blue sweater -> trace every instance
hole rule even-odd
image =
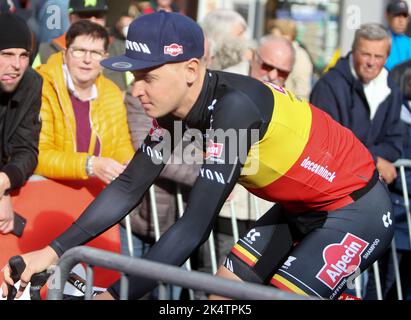
[[[386,62],[385,66],[390,72],[393,67],[411,58],[411,38],[404,34],[399,35],[392,32],[392,44],[390,54]]]
[[[375,162],[377,155],[389,161],[394,162],[400,157],[402,149],[402,138],[403,130],[400,121],[400,114],[402,99],[398,86],[388,77],[388,85],[391,89],[391,93],[379,106],[373,119],[370,119],[370,109],[364,92],[362,83],[352,75],[349,63],[348,56],[339,60],[336,65],[317,82],[311,93],[310,102],[316,106],[330,114],[337,122],[352,130],[355,135],[360,139],[373,155]]]

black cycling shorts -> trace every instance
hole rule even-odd
[[[359,195],[359,199],[348,205],[335,211],[321,212],[307,212],[299,214],[289,213],[279,205],[276,205],[260,218],[255,224],[234,246],[224,262],[224,266],[243,280],[253,282],[272,285],[278,288],[303,295],[310,295],[330,299],[337,299],[347,286],[353,285],[355,277],[372,265],[388,248],[393,237],[394,228],[391,202],[385,186],[379,180],[367,193]]]

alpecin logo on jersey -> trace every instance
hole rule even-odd
[[[323,257],[325,264],[317,274],[316,277],[328,287],[333,290],[343,278],[351,275],[361,265],[361,255],[365,250],[369,243],[364,240],[359,238],[351,233],[347,233],[343,240],[339,243],[331,244],[326,247],[323,251]]]
[[[150,129],[149,134],[151,138],[152,141],[161,141],[163,138],[164,133],[162,128],[161,128],[158,123],[154,118],[152,122],[152,126]]]

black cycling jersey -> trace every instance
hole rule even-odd
[[[140,201],[161,171],[174,146],[182,139],[183,132],[190,128],[200,129],[205,141],[203,149],[206,160],[192,189],[184,215],[166,232],[144,257],[153,261],[181,266],[194,250],[207,239],[217,215],[237,181],[254,193],[269,200],[282,203],[290,211],[303,212],[309,209],[336,209],[355,201],[349,196],[352,192],[366,185],[374,170],[372,158],[364,147],[349,131],[333,121],[324,113],[282,88],[246,77],[222,72],[207,71],[201,93],[188,115],[182,122],[182,133],[176,130],[175,123],[180,121],[170,115],[157,119],[150,133],[123,173],[103,190],[73,225],[50,244],[59,256],[72,247],[86,243],[123,219]],[[139,298],[156,286],[158,282],[133,275],[130,279],[130,299]],[[256,160],[260,169],[247,176],[241,173],[246,159]],[[222,141],[211,129],[220,129],[237,137],[234,143],[228,135]],[[119,296],[119,282],[108,290],[115,297]],[[259,156],[255,154],[254,146],[260,146]],[[170,133],[171,141],[167,138],[166,131]]]

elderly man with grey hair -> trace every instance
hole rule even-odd
[[[401,96],[399,89],[389,77],[384,65],[390,52],[391,42],[391,34],[382,26],[375,23],[370,23],[362,25],[356,32],[351,53],[340,59],[335,66],[317,82],[311,93],[310,102],[327,112],[337,121],[353,131],[356,136],[367,146],[373,157],[380,175],[388,185],[396,178],[396,170],[393,164],[401,155],[402,147],[402,127],[400,122]]]
[[[250,67],[250,75],[257,79],[271,82],[284,87],[287,79],[292,70],[295,60],[295,51],[290,41],[283,37],[269,34],[260,39],[258,47],[254,52]]]
[[[248,26],[244,18],[237,11],[226,9],[215,9],[208,13],[201,22],[201,26],[206,36],[208,44],[208,49],[206,55],[208,59],[207,63],[209,68],[215,70],[221,70],[243,74],[248,74],[248,52],[250,43],[245,36],[246,31]]]

